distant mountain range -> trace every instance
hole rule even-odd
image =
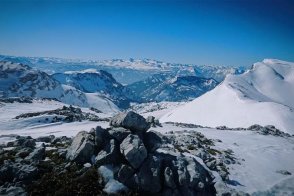
[[[187,101],[194,98],[198,97],[201,95],[214,88],[218,83],[215,79],[209,78],[210,79],[194,76],[173,76],[161,74],[156,74],[146,79],[132,84],[127,86],[130,89],[145,102],[150,102],[154,101],[158,102],[163,101]]]
[[[75,88],[87,93],[94,93],[98,92],[109,98],[119,107],[125,109],[129,107],[130,102],[136,102],[138,99],[130,90],[121,84],[116,81],[112,76],[112,75],[107,72],[102,70],[98,71],[94,70],[87,70],[83,71],[74,71],[62,73],[56,73],[51,76],[62,84],[64,84],[75,87]]]
[[[127,109],[132,102],[139,102],[184,101],[192,100],[211,90],[229,74],[240,74],[244,72],[245,68],[220,67],[165,63],[163,62],[149,59],[139,60],[132,59],[126,60],[117,59],[101,61],[91,61],[37,57],[22,57],[6,56],[0,55],[0,60],[2,63],[2,76],[6,78],[0,78],[3,81],[1,89],[4,96],[19,96],[42,97],[55,98],[65,103],[77,105],[85,107],[89,106],[89,100],[95,101],[96,98],[111,101],[111,103],[122,109]]]
[[[238,66],[234,67],[221,66],[203,65],[180,64],[176,63],[168,63],[160,61],[148,59],[127,59],[129,60],[117,59],[96,61],[90,60],[64,59],[59,58],[37,57],[21,57],[0,55],[0,60],[12,61],[13,62],[22,63],[50,74],[57,73],[63,73],[67,71],[79,71],[89,69],[103,70],[109,72],[121,84],[125,85],[146,79],[155,74],[167,74],[181,76],[185,76],[189,75],[206,78],[212,78],[219,82],[220,82],[229,74],[242,74],[247,68]]]

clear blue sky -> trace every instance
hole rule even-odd
[[[277,58],[294,62],[294,1],[275,0],[277,1],[261,0],[252,1],[239,0],[223,1],[219,0],[199,1],[145,1],[141,0],[133,1],[47,1],[43,0],[35,1],[26,1],[0,0],[0,54],[23,56],[44,56],[74,58],[101,59],[122,58],[149,58],[171,62],[201,64],[230,65],[249,65],[264,58]]]

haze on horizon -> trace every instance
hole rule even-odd
[[[294,61],[294,2],[290,0],[275,1],[255,0],[218,1],[214,0],[206,1],[146,1],[142,0],[124,1],[48,1],[2,0],[0,4],[0,54],[20,56],[38,56],[91,59],[134,58],[148,58],[171,62],[195,64],[232,65],[250,65],[265,58],[276,58],[288,61]]]

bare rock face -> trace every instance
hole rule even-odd
[[[149,131],[145,133],[144,138],[144,143],[148,151],[149,152],[153,152],[157,149],[161,147],[163,142],[161,136],[160,137],[159,133],[153,131]]]
[[[94,131],[95,135],[95,144],[98,149],[104,148],[102,147],[105,146],[106,143],[109,135],[107,131],[101,127],[99,126],[98,125]]]
[[[135,172],[135,170],[131,167],[127,165],[125,165],[123,164],[120,168],[118,172],[118,180],[124,184],[129,185],[127,184],[131,184],[127,182],[129,182],[133,179],[131,179]]]
[[[133,168],[137,169],[142,163],[147,156],[147,151],[144,145],[142,140],[136,135],[131,134],[127,136],[120,145],[120,150],[123,155]]]
[[[85,131],[80,131],[75,137],[71,145],[68,149],[66,156],[67,160],[74,161],[81,164],[85,163],[90,162],[91,158],[94,153],[94,137],[90,134]]]
[[[161,186],[161,170],[162,160],[156,156],[150,155],[144,162],[140,168],[139,173],[138,171],[139,186],[143,191],[147,191],[152,193],[156,193],[160,191],[162,187]]]
[[[111,139],[109,143],[99,152],[95,159],[95,163],[96,165],[111,164],[118,162],[120,159],[119,145],[116,143],[118,142],[113,139]]]
[[[109,135],[115,139],[120,143],[130,134],[131,134],[131,131],[122,127],[115,127],[109,130]]]
[[[149,129],[150,125],[146,120],[145,118],[138,114],[131,111],[125,113],[121,113],[113,117],[110,122],[110,125],[114,127],[123,127],[127,129],[130,129],[133,133],[137,134],[141,134],[146,132]]]

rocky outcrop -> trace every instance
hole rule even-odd
[[[13,143],[15,150],[11,151],[2,150],[0,158],[4,157],[6,159],[0,167],[0,190],[5,194],[9,192],[9,187],[17,193],[17,191],[21,192],[18,185],[24,188],[25,192],[41,195],[46,193],[46,187],[48,186],[55,192],[74,195],[78,192],[87,195],[97,195],[105,193],[110,194],[169,195],[214,195],[215,191],[213,177],[210,172],[193,157],[183,154],[182,151],[177,150],[179,144],[171,137],[152,131],[146,132],[149,126],[145,119],[139,115],[131,112],[113,120],[109,123],[116,126],[105,129],[101,127],[97,127],[89,132],[81,131],[71,140],[65,137],[54,138],[52,137],[41,137],[36,140],[43,141],[43,145],[36,147],[26,147],[21,150],[23,144],[23,140],[33,140],[29,138],[18,137],[19,141]],[[201,136],[194,141],[186,136],[184,142],[190,142],[196,145],[204,145],[210,142]],[[54,147],[47,149],[46,146]],[[138,122],[133,120],[139,118]],[[31,181],[31,185],[26,183]],[[139,123],[147,123],[144,125]]]
[[[78,157],[79,154],[86,155],[88,161],[93,163],[104,178],[104,191],[112,193],[109,188],[113,183],[125,190],[124,185],[130,190],[135,190],[142,194],[163,194],[170,193],[173,195],[195,195],[200,194],[213,195],[215,192],[213,184],[213,176],[195,159],[191,157],[183,155],[182,152],[175,152],[172,145],[174,145],[171,139],[154,131],[146,132],[149,127],[149,123],[141,116],[133,112],[127,112],[116,116],[109,122],[112,127],[105,129],[98,127],[89,133],[81,132],[74,138],[72,143],[68,150],[67,156],[67,157]],[[91,143],[91,137],[95,138],[94,150],[91,148],[87,149],[85,143]],[[69,160],[79,163],[85,163],[86,159],[82,162],[77,158],[70,158]],[[113,180],[107,179],[109,175],[113,176]],[[199,137],[202,141],[207,142],[204,138]],[[191,141],[187,137],[186,142]],[[72,156],[68,156],[69,154],[73,154]]]
[[[23,118],[27,118],[44,115],[54,115],[51,120],[52,123],[57,122],[72,122],[85,120],[94,121],[108,121],[108,119],[104,118],[100,118],[96,115],[92,113],[84,112],[79,108],[78,107],[74,107],[70,105],[69,107],[65,106],[62,107],[54,110],[50,110],[46,111],[38,112],[27,113],[21,114],[15,117],[17,119]],[[36,138],[39,139],[46,139],[44,138],[50,139],[47,137],[53,137],[51,136],[47,136],[42,138]],[[47,121],[49,120],[48,118]]]
[[[161,158],[154,155],[150,154],[146,160],[144,162],[140,168],[138,174],[138,180],[139,180],[138,184],[139,188],[146,192],[157,193],[161,191],[162,187],[162,178],[161,180],[162,172],[162,162]]]
[[[262,127],[264,126],[259,125],[255,124],[257,125],[253,125],[247,128],[247,130],[254,131],[259,133],[263,135],[270,135],[282,137],[291,137],[291,135],[287,133],[281,131],[274,126],[273,125],[269,125]]]

